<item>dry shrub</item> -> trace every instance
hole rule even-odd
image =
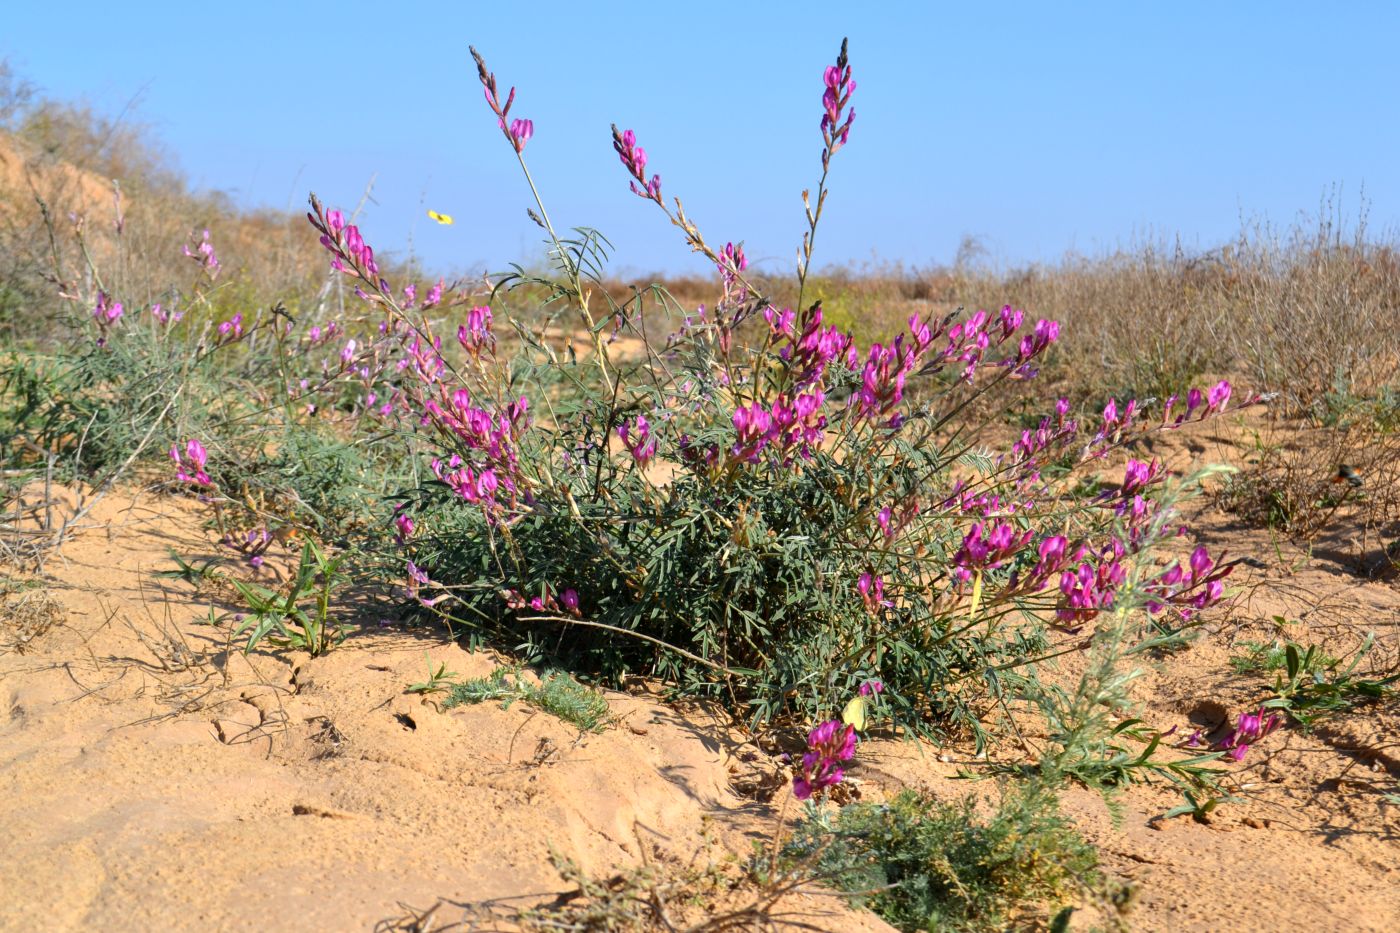
[[[76,300],[85,312],[98,286],[129,304],[169,303],[178,293],[171,283],[193,284],[200,270],[180,248],[208,227],[225,270],[213,297],[216,313],[225,308],[242,311],[283,301],[293,313],[343,298],[328,275],[324,256],[314,237],[307,236],[301,212],[239,209],[224,193],[195,191],[146,128],[127,117],[112,121],[86,107],[41,99],[0,61],[0,330],[13,339],[52,335],[56,294]],[[103,270],[100,283],[92,270]]]
[[[1334,199],[1327,199],[1316,214],[1280,231],[1264,223],[1246,224],[1232,242],[1214,249],[1193,250],[1173,241],[1146,241],[1095,257],[1069,253],[1056,262],[1001,269],[983,262],[975,240],[966,241],[952,265],[919,267],[877,262],[828,267],[809,280],[806,300],[822,300],[827,320],[851,331],[864,344],[902,327],[909,314],[1011,306],[1062,322],[1073,339],[1060,344],[1050,362],[1050,375],[1080,399],[1100,400],[1107,396],[1166,397],[1208,374],[1228,373],[1246,378],[1250,389],[1280,393],[1274,408],[1284,415],[1323,416],[1330,394],[1369,399],[1394,383],[1395,364],[1400,363],[1400,247],[1390,238],[1373,236],[1364,216],[1348,223]],[[690,308],[713,298],[712,289],[689,278],[664,282],[681,307]],[[791,282],[756,278],[779,306],[797,300]],[[608,289],[616,298],[628,294],[628,284],[615,281]]]
[[[1329,529],[1344,525],[1354,530],[1353,541],[1363,552],[1394,537],[1400,529],[1400,440],[1380,406],[1368,404],[1344,419],[1316,426],[1277,422],[1256,437],[1245,466],[1216,493],[1219,505],[1253,525],[1276,528],[1298,542],[1314,542]],[[1345,465],[1354,478],[1351,482],[1338,472]],[[1362,568],[1369,571],[1382,569],[1373,562]]]
[[[46,590],[6,577],[0,577],[0,654],[11,651],[23,655],[35,640],[63,621],[65,614],[60,604]]]

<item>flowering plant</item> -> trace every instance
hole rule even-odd
[[[874,679],[895,722],[922,730],[981,729],[980,718],[1007,690],[1004,672],[1073,650],[1077,633],[1104,617],[1140,608],[1160,630],[1187,625],[1222,597],[1231,566],[1199,547],[1186,564],[1155,564],[1171,509],[1153,495],[1164,479],[1161,465],[1130,460],[1116,492],[1088,502],[1066,495],[1071,473],[1102,468],[1106,457],[1150,432],[1175,430],[1220,412],[1232,399],[1228,382],[1170,399],[1155,412],[1145,403],[1110,400],[1098,418],[1079,419],[1065,400],[1000,454],[970,446],[963,422],[969,410],[1032,381],[1062,335],[1057,321],[1031,319],[1019,310],[911,314],[903,332],[864,347],[826,318],[819,294],[806,301],[813,250],[835,156],[851,141],[856,85],[845,42],[821,81],[822,174],[814,198],[804,195],[807,219],[791,306],[750,273],[742,245],[711,246],[677,197],[669,200],[636,131],[612,129],[612,144],[634,193],[678,230],[687,246],[713,263],[719,280],[715,303],[686,313],[666,302],[615,301],[601,279],[607,241],[586,227],[564,236],[555,228],[524,157],[535,125],[509,116],[516,92],[502,95],[482,56],[472,50],[488,105],[525,175],[554,265],[550,278],[517,271],[498,277],[489,302],[440,289],[420,303],[414,285],[395,290],[358,227],[313,197],[309,218],[338,271],[381,319],[370,365],[427,448],[430,481],[401,498],[391,525],[416,604],[465,626],[611,677],[640,670],[747,708],[758,722],[793,714],[811,719]],[[814,792],[839,771],[840,755],[815,752],[804,785]],[[544,314],[512,308],[512,298],[544,287],[549,297]],[[643,349],[624,355],[611,349],[617,336],[634,337]],[[346,343],[344,371],[353,375],[364,348]]]

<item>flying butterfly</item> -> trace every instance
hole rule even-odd
[[[441,225],[449,225],[453,224],[453,216],[440,213],[429,209],[427,213],[429,217]]]

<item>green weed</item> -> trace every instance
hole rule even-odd
[[[304,543],[297,569],[285,592],[276,592],[260,585],[239,580],[229,581],[243,598],[247,609],[233,630],[234,638],[248,632],[245,651],[251,651],[266,638],[282,646],[306,650],[314,656],[324,654],[344,637],[344,626],[336,623],[331,610],[332,594],[346,579],[340,569],[346,555],[329,558],[319,546],[309,540]]]
[[[1077,892],[1097,882],[1097,855],[1060,812],[1054,794],[1035,779],[1022,784],[1004,786],[1001,800],[989,817],[982,815],[971,795],[952,803],[904,789],[888,803],[853,802],[836,812],[814,808],[798,826],[781,855],[790,862],[812,861],[815,873],[901,930],[998,931],[1025,923],[1033,915],[1043,916],[1071,900]]]
[[[537,685],[519,676],[517,669],[498,668],[487,677],[468,679],[451,686],[445,707],[501,700],[503,709],[520,700],[575,726],[582,732],[600,732],[610,719],[608,702],[600,692],[580,683],[565,673],[554,671],[545,671]]]

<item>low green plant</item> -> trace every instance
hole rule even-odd
[[[428,660],[428,680],[419,683],[411,684],[406,687],[406,692],[424,695],[448,691],[455,683],[458,676],[456,672],[448,671],[446,661],[441,662],[434,670],[430,657]]]
[[[1222,796],[1194,793],[1189,789],[1183,789],[1182,794],[1186,802],[1170,809],[1153,819],[1153,821],[1170,819],[1180,816],[1189,815],[1198,823],[1208,823],[1210,815],[1222,803],[1240,803],[1240,798],[1228,795]]]
[[[276,592],[258,584],[237,580],[230,581],[246,603],[247,610],[237,622],[232,636],[238,637],[247,631],[248,639],[244,652],[251,651],[265,638],[281,646],[306,650],[314,656],[326,653],[345,636],[345,627],[334,620],[331,608],[332,595],[348,579],[341,571],[345,553],[329,559],[324,550],[313,541],[307,540],[303,547],[297,569],[285,592]]]
[[[1292,643],[1276,640],[1269,643],[1246,641],[1239,643],[1245,653],[1231,656],[1228,663],[1236,673],[1249,673],[1272,672],[1285,669],[1287,665],[1288,649]],[[1338,659],[1319,652],[1314,660],[1310,662],[1324,668],[1330,668],[1339,663]],[[1313,646],[1307,649],[1310,656],[1317,649]]]
[[[1263,704],[1266,708],[1280,709],[1306,727],[1311,725],[1325,714],[1348,711],[1360,705],[1378,702],[1395,696],[1400,678],[1400,671],[1380,678],[1356,676],[1356,670],[1375,645],[1375,633],[1368,633],[1363,643],[1352,655],[1344,668],[1340,660],[1327,656],[1315,645],[1303,646],[1290,642],[1284,646],[1284,669],[1274,687],[1276,696]]]
[[[834,812],[827,808],[811,808],[780,855],[787,863],[813,862],[815,873],[901,930],[1002,931],[1069,902],[1077,893],[1097,882],[1097,854],[1061,814],[1054,793],[1039,778],[1003,785],[1001,799],[989,817],[981,814],[972,795],[948,802],[905,789],[887,803],[854,802]]]
[[[606,698],[597,690],[589,687],[560,671],[545,671],[537,685],[519,676],[519,669],[502,667],[485,677],[468,679],[451,686],[444,708],[498,700],[502,701],[502,708],[508,708],[515,700],[520,700],[575,726],[582,732],[601,732],[609,720],[610,712]]]

